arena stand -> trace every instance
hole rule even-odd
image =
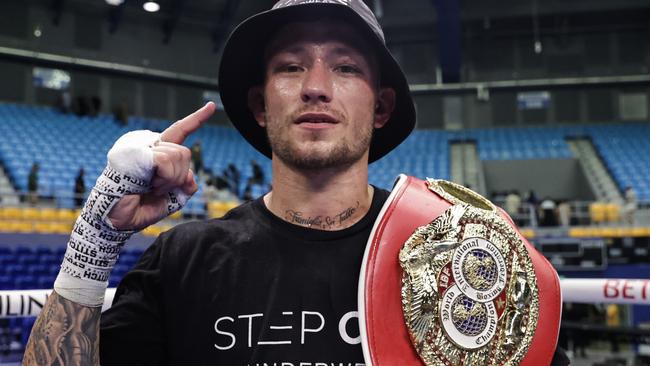
[[[12,184],[14,194],[26,196],[29,170],[33,163],[40,163],[38,191],[42,198],[37,206],[4,197],[0,205],[0,290],[50,288],[58,271],[67,236],[78,213],[72,195],[75,177],[80,167],[85,169],[85,186],[89,189],[104,167],[106,153],[114,141],[125,132],[138,129],[163,130],[171,121],[132,117],[126,125],[118,124],[111,116],[101,115],[95,118],[62,114],[49,108],[0,103],[0,163]],[[634,187],[640,204],[650,204],[650,165],[641,157],[650,156],[650,147],[645,141],[650,134],[650,123],[582,125],[526,128],[501,128],[454,131],[418,130],[391,154],[370,166],[370,181],[377,186],[389,189],[396,175],[402,173],[421,177],[450,178],[450,145],[456,141],[472,141],[476,143],[479,158],[484,161],[497,160],[557,159],[573,157],[566,139],[578,137],[590,139],[621,191],[628,186]],[[592,213],[592,221],[600,225],[570,227],[563,235],[580,241],[565,243],[545,237],[545,233],[531,227],[524,227],[521,232],[536,244],[559,269],[560,273],[569,277],[618,278],[635,278],[640,273],[646,273],[650,249],[650,228],[642,225],[624,226],[593,218],[610,215],[604,211]],[[218,174],[233,163],[241,173],[238,191],[243,192],[247,180],[252,176],[251,159],[261,166],[268,183],[271,175],[270,161],[249,146],[233,128],[209,125],[203,127],[185,142],[188,147],[196,141],[201,141],[205,168],[209,173]],[[236,204],[229,202],[205,202],[201,196],[206,184],[203,176],[199,181],[200,190],[185,208],[170,219],[144,230],[124,252],[110,279],[110,286],[115,287],[156,235],[187,218],[209,218],[221,216]],[[0,319],[0,355],[11,358],[20,356],[34,321],[33,317]],[[636,304],[632,311],[635,324],[650,321],[649,312]],[[583,255],[583,261],[572,262],[567,256],[556,256],[555,252],[565,252],[571,248]],[[599,258],[605,260],[592,268],[583,267]],[[266,192],[258,186],[253,196],[258,197]],[[94,143],[80,143],[90,140]]]
[[[476,140],[481,160],[518,160],[552,158],[570,158],[572,154],[566,142],[567,137],[586,136],[592,140],[622,191],[627,185],[635,188],[640,202],[650,202],[650,167],[642,157],[650,154],[650,146],[644,140],[650,133],[650,124],[633,123],[615,124],[522,128],[502,128],[455,131],[419,130],[413,134],[389,156],[370,166],[370,181],[381,188],[391,188],[393,177],[401,172],[422,177],[449,178],[449,141]],[[86,170],[86,187],[90,187],[105,165],[105,154],[116,139],[125,132],[138,129],[162,130],[169,125],[169,121],[140,118],[131,118],[127,126],[120,126],[111,116],[83,117],[59,113],[50,108],[0,104],[0,133],[4,137],[0,144],[0,161],[6,168],[13,183],[24,194],[27,190],[27,179],[32,162],[38,162],[41,167],[39,189],[44,196],[69,197],[56,203],[58,207],[73,208],[72,198],[68,195],[72,190],[75,176],[81,166]],[[270,162],[246,143],[233,128],[206,126],[188,138],[186,145],[190,146],[196,141],[201,141],[206,169],[215,174],[234,164],[242,173],[239,190],[243,190],[247,178],[251,177],[250,160],[257,161],[268,178],[271,173]],[[76,141],[82,141],[82,137],[93,139],[93,144],[88,146]]]
[[[624,128],[617,126],[603,126],[599,128],[588,128],[591,138],[614,177],[619,187],[623,189],[628,186],[632,187],[637,193],[640,202],[650,202],[650,165],[646,159],[650,154],[650,145],[647,140],[650,135],[650,123],[629,125]]]
[[[11,104],[0,104],[0,134],[4,137],[0,143],[0,163],[13,186],[14,194],[26,197],[29,171],[34,162],[40,165],[38,185],[39,196],[49,199],[48,204],[31,207],[24,205],[10,205],[11,197],[6,197],[0,216],[0,231],[68,233],[76,216],[73,194],[74,179],[80,167],[84,168],[86,189],[92,186],[105,165],[105,154],[116,139],[127,131],[141,129],[160,131],[169,125],[169,121],[132,117],[126,126],[119,124],[111,116],[103,115],[93,118],[60,113],[51,108],[26,106]],[[592,141],[621,192],[627,185],[635,189],[640,205],[650,204],[650,167],[642,157],[650,154],[650,147],[644,140],[650,133],[650,125],[646,123],[626,124],[578,125],[549,127],[480,129],[456,131],[418,130],[391,154],[369,167],[370,182],[379,187],[389,189],[395,176],[400,173],[421,177],[450,178],[450,144],[456,141],[475,141],[480,160],[485,161],[572,158],[567,139],[586,136]],[[232,128],[208,125],[201,129],[185,142],[189,146],[199,140],[203,150],[204,166],[208,173],[218,175],[232,163],[241,173],[236,193],[240,196],[252,174],[251,161],[257,161],[266,177],[264,184],[254,186],[253,198],[265,193],[271,173],[270,161],[256,151]],[[205,202],[202,196],[206,179],[199,179],[199,191],[189,202],[180,215],[196,217],[218,217],[233,206],[216,202]],[[593,204],[589,213],[593,222],[615,221],[620,214],[615,207]],[[148,234],[155,235],[170,226],[166,224],[147,229]],[[93,144],[76,143],[89,137],[93,140]],[[576,230],[576,235],[590,235],[593,233]]]

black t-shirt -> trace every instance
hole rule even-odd
[[[357,320],[357,285],[364,249],[373,224],[388,195],[387,191],[376,189],[369,213],[352,227],[338,231],[320,231],[292,225],[273,215],[265,206],[261,199],[241,205],[221,219],[180,225],[160,236],[118,286],[113,306],[102,315],[100,340],[101,362],[102,366],[121,365],[324,366],[364,366]],[[551,365],[568,365],[568,359],[559,348]]]
[[[140,365],[317,366],[332,365],[359,366],[364,364],[359,335],[357,307],[357,287],[360,268],[366,243],[375,220],[389,193],[376,188],[368,214],[351,227],[337,231],[316,230],[290,224],[272,214],[260,199],[244,204],[230,212],[222,219],[180,225],[160,236],[118,286],[113,306],[102,315],[100,341],[101,365]]]

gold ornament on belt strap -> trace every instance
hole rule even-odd
[[[402,283],[402,308],[412,343],[423,362],[428,366],[473,365],[518,365],[531,343],[538,320],[539,302],[535,273],[523,241],[508,221],[501,216],[493,204],[473,191],[451,182],[429,179],[427,183],[430,190],[452,203],[451,207],[429,224],[417,228],[401,249],[398,259],[403,270]]]

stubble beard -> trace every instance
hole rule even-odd
[[[338,140],[335,144],[325,151],[319,151],[316,153],[302,152],[296,143],[289,138],[288,129],[292,125],[294,118],[290,117],[284,121],[279,123],[272,121],[267,121],[266,128],[267,137],[274,155],[284,163],[297,169],[304,170],[319,170],[337,168],[345,168],[350,166],[362,159],[364,155],[369,148],[371,142],[373,130],[371,123],[361,124],[352,137],[353,141],[348,138]]]

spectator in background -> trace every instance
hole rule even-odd
[[[607,304],[605,309],[606,315],[606,325],[609,327],[616,328],[621,326],[621,316],[619,306],[616,304]],[[610,339],[611,350],[614,354],[619,352],[619,346],[617,334],[611,334]]]
[[[224,172],[223,176],[230,188],[231,192],[238,196],[239,196],[240,173],[234,164],[230,163]]]
[[[546,196],[540,205],[540,209],[542,210],[542,215],[541,226],[545,226],[548,227],[553,226],[557,226],[556,208],[556,204],[551,198]]]
[[[39,163],[33,163],[28,176],[28,199],[30,204],[35,205],[38,200],[38,179]]]
[[[114,107],[113,112],[114,117],[117,122],[122,126],[126,126],[128,123],[128,109],[127,104],[124,100],[121,103]]]
[[[531,226],[537,226],[538,222],[538,215],[537,211],[538,205],[538,200],[534,191],[531,189],[528,193],[526,199],[526,203],[529,205],[530,223]]]
[[[631,186],[626,186],[624,193],[624,197],[625,203],[623,209],[623,216],[624,222],[633,225],[634,223],[634,216],[637,209],[638,205],[636,194],[634,190]]]
[[[58,110],[62,113],[66,114],[71,112],[72,104],[72,99],[69,91],[65,90],[60,95],[56,106]]]
[[[491,194],[491,199],[492,201],[497,203],[504,202],[505,199],[507,194],[505,191],[493,191]]]
[[[216,177],[213,182],[215,189],[215,199],[219,201],[226,202],[239,202],[239,197],[232,192],[229,188],[228,182],[222,177]]]
[[[585,349],[589,342],[588,340],[587,331],[575,326],[583,322],[594,322],[594,315],[593,306],[591,305],[576,303],[565,303],[562,312],[562,323],[569,325],[566,329],[561,330],[566,332],[567,340],[567,345],[572,344],[572,350],[576,358],[577,357],[586,357]]]
[[[194,172],[195,172],[200,175],[203,171],[203,167],[202,150],[201,144],[199,140],[197,140],[191,147],[191,156],[193,167]]]
[[[263,178],[257,179],[254,177],[250,177],[246,184],[244,191],[244,195],[243,197],[245,201],[251,200],[257,198],[257,196],[264,194],[270,191],[269,187],[264,183]]]
[[[240,202],[239,197],[232,193],[229,186],[227,182],[223,177],[219,176],[220,177],[211,177],[206,183],[206,185],[203,191],[203,200],[207,203],[214,201],[227,202]]]
[[[262,169],[258,163],[254,160],[251,160],[252,171],[252,175],[253,174],[251,178],[250,183],[255,184],[260,184],[260,185],[264,184],[265,179],[264,177],[264,173]]]
[[[91,104],[89,98],[84,96],[77,96],[74,100],[72,107],[73,111],[77,116],[81,117],[89,115],[91,112]]]
[[[89,115],[92,117],[97,117],[101,110],[101,108],[102,102],[100,98],[96,96],[93,96],[89,98]]]
[[[520,206],[521,208],[521,198],[517,190],[513,190],[505,197],[505,210],[518,225],[520,225],[518,217]]]
[[[13,340],[9,343],[7,353],[10,354],[16,354],[20,353],[23,349],[23,344],[22,337],[20,333],[14,333],[13,336]]]
[[[208,202],[217,200],[216,197],[216,188],[215,184],[216,178],[212,177],[210,177],[206,182],[202,194],[203,201]]]
[[[566,227],[570,226],[571,222],[570,223],[571,217],[571,208],[569,203],[568,200],[560,200],[557,209],[558,214],[559,222],[561,226]]]
[[[74,198],[76,207],[80,207],[83,205],[85,192],[84,170],[82,166],[79,171],[75,180],[74,191]]]
[[[244,190],[242,197],[242,198],[244,202],[253,200],[254,198],[252,192],[252,186],[249,184],[248,183]]]

